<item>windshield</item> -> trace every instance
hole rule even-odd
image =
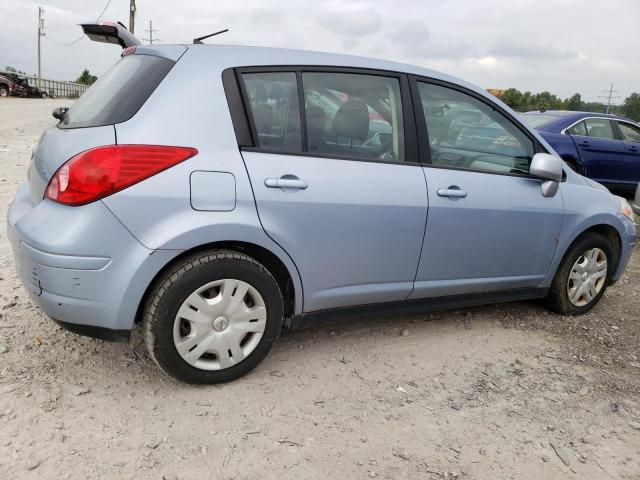
[[[528,113],[520,116],[520,117],[525,123],[531,127],[536,128],[552,122],[556,120],[561,117],[556,115],[544,114],[534,114]]]
[[[59,124],[59,128],[69,128],[92,127],[121,123],[129,119],[137,112],[173,66],[175,62],[164,58],[146,55],[130,55],[123,58],[102,76],[81,97],[68,111],[63,121]]]

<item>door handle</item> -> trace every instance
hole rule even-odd
[[[630,146],[628,150],[632,152],[637,152],[639,149],[639,147],[634,146]]]
[[[581,143],[580,141],[580,145],[583,146],[590,146],[590,142],[586,141],[582,141]]]
[[[308,188],[308,183],[304,181],[295,176],[291,175],[285,175],[279,178],[269,178],[265,179],[264,183],[266,187],[271,188],[294,189],[299,189],[303,190]]]
[[[452,186],[446,189],[437,189],[437,195],[442,197],[457,198],[464,198],[467,196],[467,192],[463,191],[458,187]]]

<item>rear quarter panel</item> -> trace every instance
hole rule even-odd
[[[287,253],[268,237],[261,226],[248,176],[239,151],[222,82],[222,68],[203,61],[200,57],[189,49],[138,112],[129,121],[115,125],[118,144],[147,144],[195,147],[199,151],[198,155],[155,176],[104,199],[104,203],[136,238],[149,249],[187,250],[218,241],[239,241],[252,243],[263,247],[275,254],[286,266],[293,280],[295,291],[295,312],[302,312],[302,286],[295,265]],[[235,206],[230,211],[197,211],[191,205],[190,177],[193,171],[230,173],[235,179]],[[213,190],[224,187],[213,182],[209,187]]]

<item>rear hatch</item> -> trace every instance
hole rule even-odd
[[[187,48],[182,46],[169,46],[157,48],[141,47],[128,48],[125,55],[112,67],[74,103],[60,122],[44,132],[37,147],[34,152],[29,170],[29,178],[34,205],[41,201],[50,179],[63,164],[78,153],[99,146],[112,145],[117,143],[114,125],[128,120],[134,116],[172,68]]]

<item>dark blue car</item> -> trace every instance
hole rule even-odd
[[[523,115],[524,120],[531,126],[537,129],[563,159],[576,171],[614,190],[634,191],[640,180],[640,126],[631,120],[620,116],[585,112],[561,111],[542,111],[538,112],[528,112]]]

